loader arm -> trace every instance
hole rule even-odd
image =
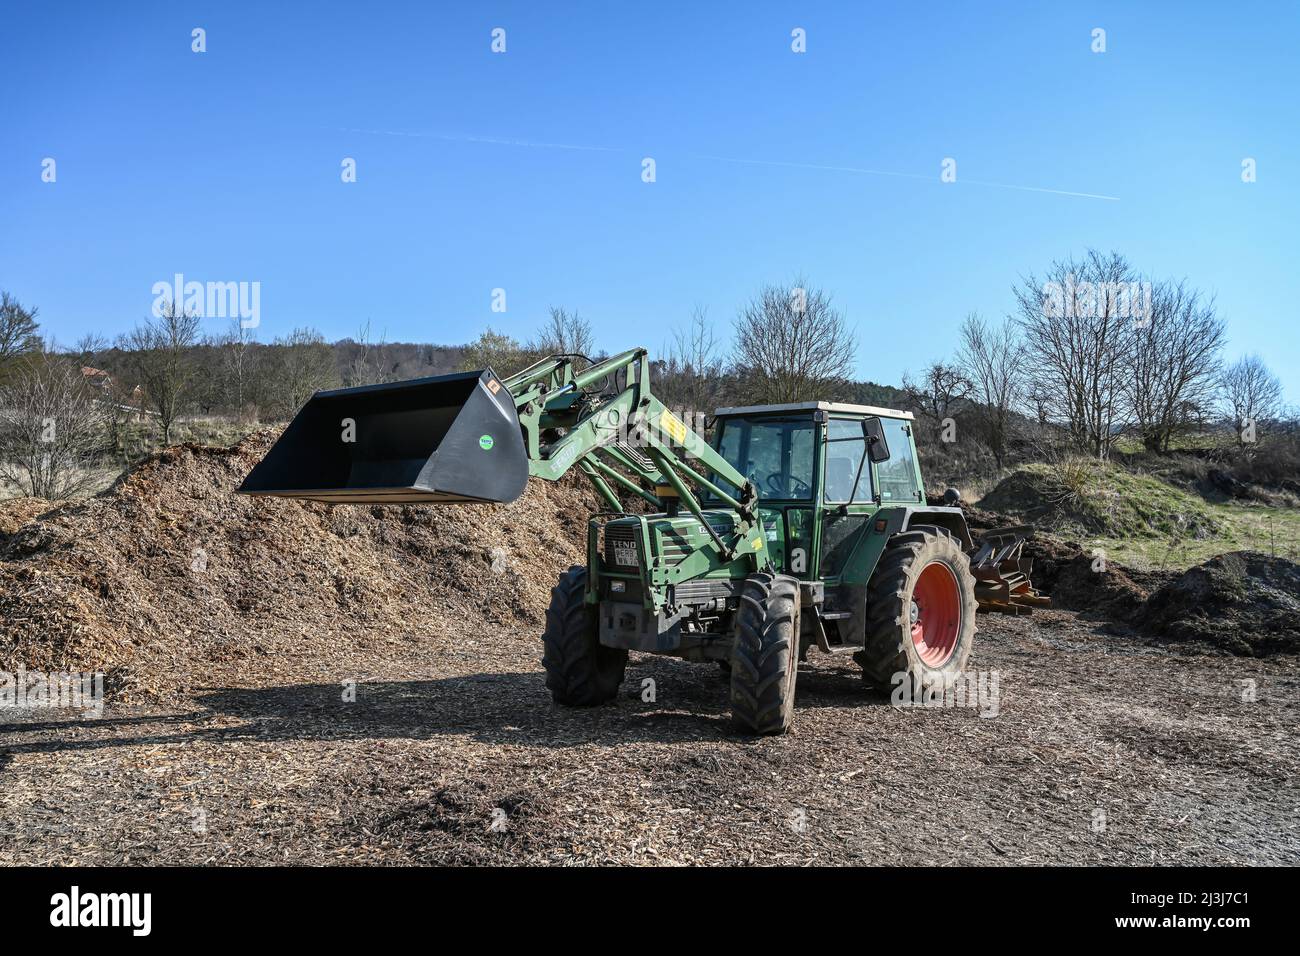
[[[673,413],[651,391],[650,363],[646,349],[636,348],[575,371],[573,356],[551,356],[502,381],[514,397],[529,461],[529,475],[555,481],[576,465],[614,511],[623,510],[613,484],[671,512],[680,502],[708,532],[720,557],[725,561],[762,550],[761,535],[752,534],[758,524],[757,493],[752,482],[715,451],[702,436]],[[738,518],[732,540],[724,540],[706,519],[697,494],[700,489],[735,510]],[[734,497],[709,476],[716,476],[740,491]],[[565,433],[546,443],[544,435],[560,428]],[[603,381],[607,387],[598,393],[587,391]]]

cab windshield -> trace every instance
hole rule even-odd
[[[812,494],[814,451],[814,426],[811,420],[753,420],[736,418],[719,421],[720,434],[718,450],[722,457],[750,479],[763,499],[809,500]],[[719,476],[715,476],[716,483],[732,495],[739,491]]]

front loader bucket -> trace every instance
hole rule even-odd
[[[348,503],[509,502],[521,496],[529,475],[528,462],[513,397],[491,369],[407,381],[318,392],[310,399],[238,489],[240,493]]]

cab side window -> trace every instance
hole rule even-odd
[[[881,420],[890,454],[889,459],[876,465],[882,502],[917,501],[919,489],[916,478],[916,466],[909,433],[911,428],[908,422],[897,419],[882,418]]]
[[[871,466],[869,461],[863,461],[864,445],[861,422],[856,420],[832,419],[828,424],[825,463],[824,501],[836,503],[859,503],[872,501],[871,482]]]

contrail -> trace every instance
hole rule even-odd
[[[846,172],[907,178],[923,180],[932,180],[937,177],[909,173],[843,166],[737,158],[703,154],[690,154],[694,158],[720,162],[750,165],[758,165],[826,171]]]
[[[484,144],[585,151],[622,152],[627,150],[614,147],[556,143],[500,138],[466,135],[444,134],[429,132],[342,128],[336,128],[342,132],[417,138],[428,138],[451,142],[478,143]]]
[[[404,137],[436,139],[441,141],[537,148],[620,153],[633,152],[626,147],[557,143],[481,136],[414,131],[336,128],[342,132]],[[686,154],[696,159],[734,164],[753,165],[905,178],[932,182],[937,180],[937,176],[860,167],[727,157],[705,154]],[[966,179],[959,179],[956,183],[1110,201],[1120,201],[1119,197],[1033,186]]]
[[[714,161],[741,164],[770,166],[896,177],[930,181],[937,181],[937,176],[857,167],[747,159],[709,155],[693,154],[696,158]],[[1009,184],[967,179],[958,179],[956,183],[1047,193],[1075,197],[1097,199],[1108,201],[1120,201],[1120,197],[1023,185]]]

